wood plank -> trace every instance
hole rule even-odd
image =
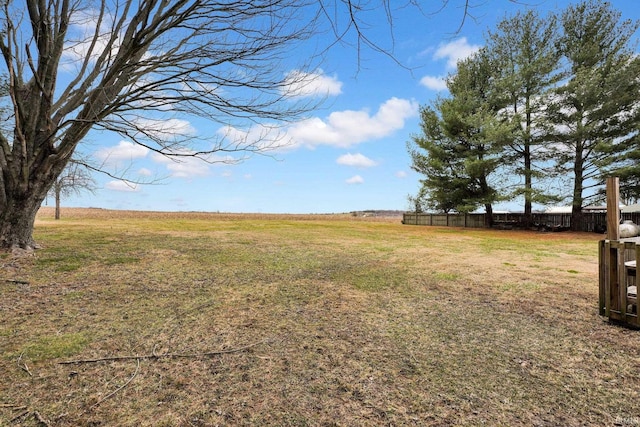
[[[606,274],[607,272],[605,258],[605,240],[600,240],[598,244],[598,250],[599,268],[598,272],[599,286],[599,316],[605,316],[606,298],[605,290],[606,288]]]
[[[619,192],[619,177],[608,177],[606,180],[607,215],[607,238],[610,240],[619,240],[619,235],[620,210],[619,203],[620,199]]]

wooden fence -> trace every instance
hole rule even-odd
[[[485,226],[485,218],[486,214],[437,214],[415,213],[404,213],[403,218],[403,224],[418,225],[439,226],[465,227],[470,228],[481,228]]]
[[[461,214],[404,213],[402,223],[410,225],[442,226],[475,228],[484,228],[486,223],[486,214],[479,213]],[[533,213],[530,228],[553,231],[566,230],[571,229],[571,213]],[[602,233],[606,232],[606,213],[602,212],[583,213],[578,229],[581,231]],[[510,229],[525,228],[525,217],[523,213],[495,213],[492,217],[493,228]],[[623,213],[620,220],[630,220],[640,225],[640,213]]]

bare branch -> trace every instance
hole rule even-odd
[[[126,387],[130,384],[137,375],[139,371],[140,365],[140,359],[137,359],[137,363],[136,368],[133,374],[124,384],[105,396],[101,399],[91,406],[91,410],[95,408],[108,399],[113,396]]]

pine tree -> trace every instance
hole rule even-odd
[[[503,163],[503,148],[509,125],[501,122],[497,115],[490,81],[492,65],[483,51],[459,63],[457,74],[447,79],[451,98],[437,100],[432,107],[423,108],[421,112],[421,134],[413,137],[408,147],[413,161],[412,168],[425,176],[420,193],[426,198],[427,206],[442,211],[469,212],[483,205],[490,219],[493,204],[502,198],[496,173]]]
[[[623,166],[622,161],[628,152],[637,132],[640,97],[640,86],[638,80],[640,73],[640,60],[630,46],[633,34],[638,28],[638,22],[621,21],[621,14],[613,9],[609,2],[589,1],[567,8],[562,15],[561,21],[563,33],[559,45],[565,67],[565,76],[562,84],[555,91],[555,96],[549,106],[548,112],[555,128],[549,135],[549,140],[554,143],[558,169],[573,176],[572,207],[572,226],[579,227],[582,209],[586,197],[585,192],[601,184],[604,176]]]
[[[548,128],[544,114],[550,91],[560,79],[559,68],[560,55],[556,47],[557,33],[557,19],[553,16],[542,18],[532,10],[504,19],[499,23],[495,32],[489,32],[486,50],[494,65],[492,85],[496,94],[501,98],[495,101],[505,106],[498,113],[513,125],[509,144],[510,158],[513,166],[512,171],[522,179],[514,192],[514,196],[523,196],[525,218],[530,221],[533,203],[545,204],[557,200],[556,196],[545,191],[543,186],[535,186],[533,181],[540,182],[549,177],[549,170],[545,167],[549,151],[545,148],[543,136]]]

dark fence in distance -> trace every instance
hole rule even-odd
[[[463,214],[440,214],[418,213],[404,213],[402,223],[410,225],[442,226],[475,228],[484,228],[486,223],[486,214],[479,213]],[[541,230],[556,231],[571,229],[571,213],[533,213],[530,228]],[[497,213],[492,216],[493,228],[508,229],[518,229],[525,228],[525,215],[521,213]],[[583,213],[579,227],[580,231],[604,233],[606,229],[606,213],[602,212],[595,213]],[[633,213],[623,213],[621,220],[630,220],[640,225],[640,212]]]
[[[466,227],[471,228],[481,228],[485,226],[485,218],[486,214],[439,214],[417,213],[403,213],[403,224],[417,225],[438,226]]]

